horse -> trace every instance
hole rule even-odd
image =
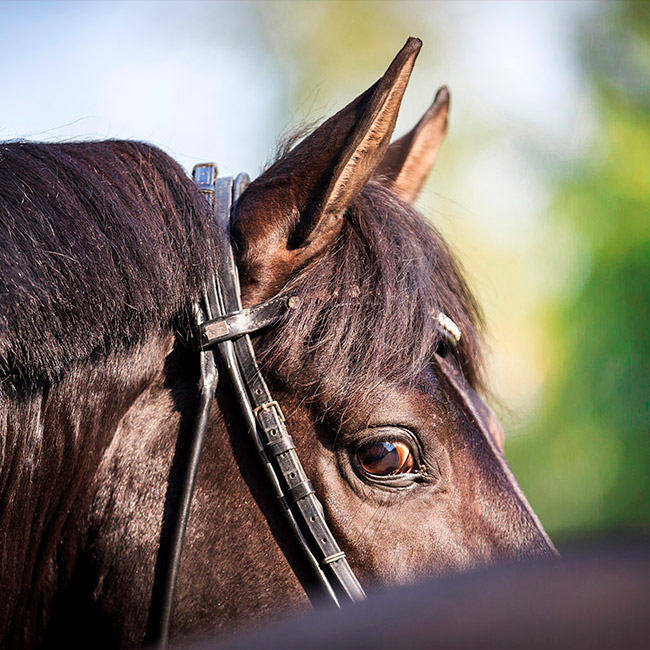
[[[503,455],[503,430],[477,394],[484,390],[479,309],[446,242],[413,207],[446,133],[450,93],[443,87],[413,131],[390,143],[400,104],[421,43],[411,37],[376,83],[284,153],[244,190],[233,209],[230,233],[215,225],[209,202],[175,161],[154,146],[132,141],[51,143],[7,142],[0,145],[0,374],[1,449],[0,462],[0,640],[4,647],[139,647],[149,640],[161,556],[180,496],[181,470],[187,463],[201,380],[196,343],[196,309],[205,300],[206,283],[222,270],[224,244],[233,247],[244,309],[287,295],[297,308],[287,309],[272,326],[252,334],[253,348],[278,409],[319,501],[317,509],[341,547],[333,562],[346,562],[366,590],[409,583],[428,575],[454,573],[507,558],[555,555],[555,548],[524,496]],[[171,617],[171,639],[229,632],[303,610],[324,596],[267,479],[230,386],[220,381],[209,418],[188,520]]]

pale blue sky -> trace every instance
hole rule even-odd
[[[0,104],[0,137],[4,139],[21,138],[52,140],[79,138],[132,138],[150,141],[164,148],[187,167],[206,158],[217,157],[233,166],[230,171],[250,167],[256,172],[269,152],[259,145],[275,126],[274,114],[283,84],[276,71],[255,49],[234,45],[236,31],[251,9],[231,3],[219,3],[221,19],[215,22],[212,35],[201,24],[202,3],[110,2],[1,2],[0,7],[0,77],[2,81],[2,100]]]

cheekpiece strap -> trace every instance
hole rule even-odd
[[[505,436],[499,420],[487,405],[472,388],[460,369],[448,355],[435,354],[435,357],[439,367],[464,404],[485,437],[502,445]],[[456,347],[461,338],[461,331],[454,321],[441,311],[437,318],[439,331],[452,347]]]
[[[318,581],[337,606],[340,596],[355,602],[366,598],[363,589],[348,563],[326,521],[323,508],[306,474],[287,429],[281,409],[272,396],[256,360],[250,334],[276,323],[284,316],[288,308],[296,308],[299,303],[297,297],[281,295],[247,309],[242,308],[238,273],[230,238],[231,217],[238,198],[248,185],[248,176],[241,174],[235,178],[213,177],[211,165],[198,165],[194,171],[194,179],[213,207],[216,226],[221,232],[218,238],[219,271],[206,291],[207,321],[199,326],[199,348],[213,347],[221,360],[224,373],[229,379],[248,425],[249,433],[258,449],[263,464],[270,478],[270,487],[279,499],[288,522]]]

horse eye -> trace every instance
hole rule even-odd
[[[369,474],[380,476],[387,476],[413,472],[415,468],[415,460],[410,448],[405,443],[397,441],[376,441],[363,446],[356,452],[356,457],[359,464]]]

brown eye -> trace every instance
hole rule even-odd
[[[359,464],[367,473],[379,476],[386,476],[412,472],[415,467],[415,462],[410,449],[406,444],[398,441],[378,441],[365,445],[358,450],[356,456]]]

